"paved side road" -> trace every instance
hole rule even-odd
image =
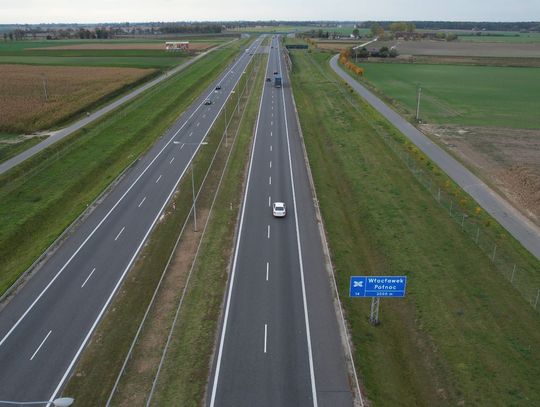
[[[85,117],[75,122],[67,127],[55,132],[46,139],[12,158],[0,164],[0,174],[7,171],[51,145],[70,135],[76,131],[91,123],[136,97],[145,91],[151,88],[186,68],[209,53],[222,47],[227,45],[233,41],[229,41],[221,45],[214,47],[179,65],[151,81],[141,86],[129,93]]]
[[[352,87],[358,93],[418,147],[462,188],[477,201],[479,205],[498,221],[504,228],[537,258],[540,259],[540,229],[529,220],[501,196],[494,191],[481,180],[397,113],[371,92],[346,73],[338,64],[338,54],[329,61],[332,69]]]

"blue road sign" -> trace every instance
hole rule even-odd
[[[350,282],[350,297],[404,297],[405,295],[407,280],[407,276],[352,276]]]

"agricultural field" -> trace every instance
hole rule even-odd
[[[55,50],[158,50],[163,51],[164,46],[163,42],[140,43],[122,42],[115,43],[93,43],[71,44],[46,47],[46,51]],[[189,46],[191,51],[203,51],[215,45],[215,44],[208,42],[190,42]],[[43,50],[42,48],[38,47],[36,48],[26,48],[28,51]]]
[[[538,314],[495,269],[489,258],[464,235],[459,226],[438,204],[382,139],[383,133],[403,144],[403,137],[363,100],[341,84],[329,66],[329,53],[292,51],[293,67],[292,82],[309,159],[328,238],[338,286],[354,346],[355,361],[365,394],[372,406],[527,406],[540,404],[539,367],[540,356],[535,347],[540,339],[540,320]],[[381,324],[376,327],[369,325],[370,301],[348,298],[349,277],[359,271],[364,275],[409,275],[408,293],[406,299],[381,299]]]
[[[364,79],[401,108],[411,117],[416,107],[416,90],[419,85],[422,89],[421,110],[422,130],[443,145],[505,195],[533,221],[540,225],[540,117],[537,111],[540,104],[540,68],[519,68],[513,67],[406,64],[386,64],[364,63],[365,73]]]
[[[149,69],[97,67],[49,67],[41,66],[0,64],[0,131],[15,133],[29,133],[49,128],[62,123],[96,105],[105,99],[108,99],[144,81],[155,74],[155,70]]]
[[[0,42],[0,131],[14,136],[0,139],[0,162],[8,158],[37,142],[38,138],[28,139],[19,137],[20,134],[27,134],[62,125],[137,86],[164,71],[188,60],[191,55],[205,51],[227,40],[223,37],[187,38],[190,43],[190,53],[164,51],[164,40],[137,39],[133,40],[62,40],[18,41]]]
[[[507,58],[540,59],[540,41],[536,42],[518,42],[514,43],[508,42],[479,42],[455,41],[451,42],[428,40],[413,41],[394,40],[390,41],[378,41],[367,46],[368,49],[375,48],[379,48],[384,46],[391,47],[396,47],[402,59],[412,56],[453,57],[496,58]],[[326,40],[314,39],[317,43],[318,48],[325,50],[338,52],[343,49],[361,44],[368,41],[367,39],[351,40]]]
[[[479,36],[475,35],[466,35],[458,34],[459,41],[476,42],[519,43],[540,43],[540,33],[514,33],[500,32],[502,33],[483,35]]]
[[[388,41],[377,42],[371,45],[378,48],[384,46],[390,47],[395,46],[401,55],[457,56],[488,57],[523,58],[540,58],[540,42],[534,43],[511,43],[450,41],[419,40],[421,41]]]
[[[103,40],[99,41],[91,40],[84,41],[78,40],[46,41],[24,41],[0,42],[0,64],[22,64],[72,66],[97,66],[147,68],[165,70],[184,62],[189,55],[184,53],[165,52],[164,45],[165,40],[142,40]],[[223,42],[223,38],[209,38],[207,39],[187,39],[194,54],[201,52],[219,44]]]

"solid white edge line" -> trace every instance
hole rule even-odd
[[[267,324],[265,324],[264,329],[264,353],[267,353]]]
[[[45,287],[31,304],[19,318],[17,321],[4,336],[0,341],[0,348],[32,309],[54,282],[63,272],[73,259],[86,244],[94,234],[120,203],[147,171],[183,128],[187,125],[198,110],[203,106],[204,98],[202,98],[203,100],[192,113],[184,122],[180,128],[173,134],[169,140],[133,182],[124,193],[102,219],[87,237],[79,246],[73,254]],[[233,67],[240,62],[241,58],[239,58],[233,66]],[[213,121],[210,127],[212,127],[214,122]],[[217,114],[221,113],[221,108],[220,110]],[[227,75],[227,72],[222,79]],[[233,70],[231,69],[229,73]],[[227,100],[226,98],[224,104]]]
[[[224,341],[225,338],[232,293],[236,271],[236,266],[238,258],[239,245],[241,240],[247,197],[249,189],[254,153],[256,144],[261,111],[262,107],[262,102],[264,98],[265,84],[263,81],[262,92],[256,126],[254,140],[252,148],[246,185],[246,189],[244,193],[239,229],[234,256],[232,269],[230,277],[230,282],[224,316],[216,367],[214,374],[214,378],[210,403],[210,407],[214,407],[215,400],[217,389],[223,351]],[[270,54],[267,61],[266,74],[268,73]]]
[[[38,347],[32,355],[29,360],[32,361],[33,359],[37,354],[41,348],[52,332],[52,330],[51,329],[42,341]]]
[[[292,161],[290,149],[289,135],[287,117],[285,95],[283,90],[281,91],[282,96],[287,146],[291,180],[291,184],[293,195],[293,205],[295,217],[295,221],[299,259],[300,271],[302,287],[302,293],[305,319],[307,343],[308,345],[308,351],[309,361],[313,403],[314,407],[318,406],[313,360],[310,329],[306,293],[304,271],[302,257],[302,253],[299,229],[295,191],[294,177],[292,167]],[[280,53],[279,42],[278,44],[278,55],[280,68],[282,67]]]
[[[166,206],[188,168],[190,163],[193,159],[200,148],[201,144],[199,144],[188,162],[161,208],[158,212],[153,222],[140,243],[130,261],[126,267],[94,322],[69,365],[66,369],[65,372],[51,396],[47,405],[49,407],[53,402],[68,376],[98,324],[119,287],[123,281],[133,262],[137,256],[140,250],[143,246],[148,236],[151,232],[163,210]],[[227,97],[209,127],[205,135],[201,140],[205,138],[212,128],[220,113],[228,99]],[[234,86],[239,82],[242,76],[240,74]],[[169,144],[180,130],[171,138],[167,144]],[[239,58],[234,66],[243,58]],[[196,110],[204,105],[201,103]],[[153,161],[157,159],[157,155]],[[164,150],[164,147],[159,154]],[[233,70],[231,69],[229,73]],[[34,303],[38,300],[36,299]]]
[[[81,286],[81,288],[83,288],[89,280],[95,271],[97,269],[94,267],[85,280]]]

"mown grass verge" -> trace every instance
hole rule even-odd
[[[380,136],[379,131],[396,132],[377,112],[355,95],[351,95],[351,102],[363,111],[362,116],[328,77],[333,75],[328,63],[329,54],[292,52],[293,64],[292,81],[309,158],[328,237],[339,290],[346,313],[354,346],[355,362],[368,399],[376,406],[509,405],[535,405],[540,403],[539,364],[540,317],[494,268],[488,257],[475,246],[387,146]],[[408,295],[405,299],[384,299],[381,304],[381,325],[373,328],[368,321],[370,300],[348,299],[348,284],[351,275],[386,275],[409,275]]]
[[[101,120],[86,127],[54,145],[0,176],[0,294],[5,292],[32,263],[124,169],[151,146],[154,142],[174,121],[178,116],[212,81],[245,43],[245,41],[215,51],[193,64],[181,73],[158,85]]]
[[[201,150],[196,160],[196,187],[199,186],[215,152],[216,157],[206,181],[201,188],[198,199],[198,232],[193,232],[191,220],[187,225],[191,201],[190,173],[186,174],[165,216],[152,234],[147,244],[86,350],[64,392],[76,398],[81,406],[104,405],[107,399],[137,329],[179,234],[180,241],[160,288],[143,330],[113,400],[113,405],[143,405],[148,395],[175,310],[183,289],[205,218],[210,207],[231,148],[233,149],[205,236],[185,299],[167,362],[162,372],[159,388],[153,399],[155,405],[198,405],[203,397],[214,340],[214,336],[226,281],[226,273],[234,232],[234,228],[241,194],[243,173],[260,95],[261,76],[259,72],[255,92],[245,96],[240,111],[232,120],[229,131],[234,132],[236,126],[241,125],[236,143],[232,146],[223,142],[218,146],[223,130],[223,115],[217,122],[207,139],[210,143]],[[166,392],[174,392],[174,399],[168,402],[161,401],[165,382]],[[173,367],[168,362],[174,357]]]

